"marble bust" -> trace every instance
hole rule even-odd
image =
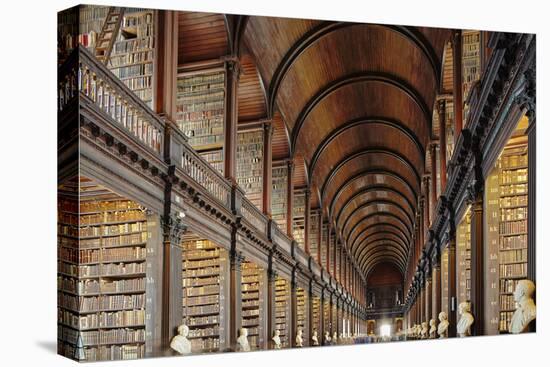
[[[425,321],[421,323],[421,329],[420,333],[421,339],[426,339],[428,336],[428,325]]]
[[[250,346],[247,338],[248,332],[246,328],[241,328],[239,331],[239,336],[237,339],[237,343],[238,351],[246,352],[250,351]]]
[[[314,346],[319,346],[319,343],[317,331],[315,331],[317,330],[313,331],[312,340],[313,343],[311,344]]]
[[[327,330],[325,333],[324,340],[325,344],[328,345],[331,343],[331,339],[330,334]]]
[[[513,296],[516,303],[516,309],[512,317],[509,328],[509,332],[514,334],[526,332],[529,325],[536,317],[536,306],[534,302],[533,297],[535,290],[535,284],[530,280],[524,279],[526,280],[520,280],[517,284]]]
[[[171,340],[170,347],[178,353],[183,355],[191,353],[191,342],[187,338],[189,332],[189,328],[186,324],[182,324],[177,328],[178,334]]]
[[[302,330],[300,327],[297,331],[297,333],[295,341],[296,343],[296,347],[303,347],[303,343]]]
[[[274,343],[274,349],[281,349],[281,345],[280,332],[279,330],[275,330],[274,335],[272,338],[272,340]]]
[[[446,338],[448,335],[448,331],[449,323],[447,319],[447,313],[443,311],[439,313],[438,318],[440,322],[437,329],[437,333],[439,336],[439,338]]]
[[[436,326],[436,321],[435,319],[431,319],[429,323],[430,327],[429,332],[429,337],[430,339],[434,339],[436,336],[437,327]]]
[[[464,301],[459,304],[458,311],[461,316],[457,324],[457,333],[459,337],[466,337],[471,335],[471,326],[474,321],[474,317],[471,313],[471,307],[470,302]]]
[[[332,341],[333,344],[337,344],[338,340],[337,332],[335,332],[337,331],[333,332]]]

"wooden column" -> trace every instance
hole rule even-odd
[[[431,212],[430,203],[430,177],[431,176],[428,175],[424,176],[425,199],[424,204],[424,216],[423,233],[426,234],[430,226],[430,210]]]
[[[310,241],[309,237],[310,227],[310,218],[311,214],[310,201],[311,192],[308,186],[305,191],[305,197],[304,220],[304,242],[305,250],[306,254],[311,255],[310,252]]]
[[[293,239],[293,211],[294,201],[293,203],[294,193],[293,177],[294,167],[294,161],[290,159],[287,162],[287,211],[286,232],[289,237]]]
[[[436,157],[437,151],[437,144],[433,142],[430,146],[432,159],[431,164],[431,178],[430,182],[431,184],[431,188],[430,193],[431,201],[430,214],[431,212],[430,221],[430,226],[433,221],[435,217],[435,209],[437,205],[437,161]]]
[[[160,10],[157,13],[157,20],[155,46],[156,56],[154,60],[154,96],[153,94],[155,112],[166,117],[171,121],[176,121],[176,95],[178,56],[178,11]]]
[[[461,30],[454,30],[453,33],[452,43],[453,61],[453,95],[454,101],[453,105],[454,109],[455,126],[454,139],[456,144],[463,127],[463,107],[462,84],[462,34]]]
[[[176,329],[182,323],[182,308],[181,303],[183,298],[182,277],[182,251],[180,245],[181,238],[185,230],[185,227],[180,218],[171,213],[171,199],[165,198],[165,213],[161,218],[163,233],[162,298],[161,336],[162,336],[161,348],[164,355],[174,355],[173,351],[169,347],[170,341],[177,333]],[[171,186],[169,183],[165,190],[165,197],[169,196],[171,192]]]
[[[270,266],[267,273],[267,293],[268,291],[267,300],[268,298],[267,307],[267,326],[268,340],[267,344],[269,349],[273,349],[273,343],[270,341],[274,334],[276,326],[275,319],[275,291],[276,287],[275,283],[277,276],[276,272]],[[270,262],[272,261],[270,258]]]
[[[240,67],[238,59],[229,59],[225,61],[226,77],[226,98],[224,119],[225,131],[224,158],[224,173],[226,178],[233,182],[236,182],[236,168],[237,164],[236,159],[237,132],[238,116],[238,84],[240,72]]]
[[[484,331],[484,285],[485,281],[484,270],[484,244],[483,201],[483,194],[479,193],[472,205],[471,230],[471,299],[472,313],[475,317],[475,321],[472,328],[472,335],[483,335]]]
[[[441,311],[441,299],[442,294],[441,281],[441,267],[440,262],[439,249],[437,249],[433,258],[432,259],[432,318],[438,322],[438,316]]]
[[[432,290],[432,274],[430,273],[426,276],[425,289],[425,321],[429,323],[429,322],[432,317],[432,299],[433,295]]]
[[[271,218],[271,207],[272,185],[272,146],[273,128],[271,120],[265,120],[263,123],[263,166],[262,189],[262,206],[263,212],[267,217]]]
[[[241,300],[242,296],[241,287],[241,264],[243,260],[243,257],[240,251],[232,250],[230,253],[230,284],[229,317],[229,345],[231,350],[236,351],[237,349],[237,339],[239,335],[239,330],[241,327]]]
[[[438,101],[438,105],[439,129],[440,127],[439,136],[439,145],[440,167],[440,188],[442,195],[445,191],[447,176],[447,172],[446,163],[447,165],[446,156],[446,114],[445,112],[446,108],[446,104],[445,99],[441,99]]]

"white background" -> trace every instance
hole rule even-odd
[[[2,366],[11,366],[17,363],[40,366],[68,366],[76,363],[56,355],[56,38],[56,12],[78,3],[67,1],[39,1],[7,0],[2,3],[0,75],[0,161],[1,165],[0,238],[0,361]],[[484,364],[508,366],[530,363],[541,365],[536,361],[549,353],[548,269],[543,268],[543,258],[548,264],[548,216],[545,211],[550,205],[548,198],[548,168],[545,161],[548,153],[548,126],[546,122],[543,90],[548,86],[548,42],[549,18],[543,1],[520,0],[512,1],[363,1],[341,0],[326,2],[297,0],[291,1],[274,0],[264,1],[184,1],[113,1],[91,3],[258,15],[263,15],[443,27],[500,30],[537,33],[538,153],[537,232],[537,296],[538,314],[536,335],[485,337],[457,340],[395,343],[239,354],[231,353],[203,356],[141,360],[128,362],[104,362],[101,366],[239,366],[342,365],[447,365]]]

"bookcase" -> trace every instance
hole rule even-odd
[[[153,96],[153,87],[152,83],[153,77],[154,41],[154,10],[134,9],[130,8],[125,10],[120,30],[113,47],[107,66],[111,71],[115,75],[145,103],[152,108]]]
[[[330,330],[331,325],[330,312],[330,304],[329,299],[325,298],[322,305],[323,309],[322,308],[323,316],[323,324],[324,322],[323,328],[325,333],[327,332],[331,333],[331,328]],[[322,339],[324,342],[324,336],[323,334]]]
[[[293,238],[304,251],[305,249],[305,191],[302,189],[294,190],[293,209]]]
[[[445,248],[441,252],[441,311],[445,312],[448,316],[450,311],[449,308],[449,254],[448,243]]]
[[[210,241],[202,239],[191,239],[185,238],[182,244],[182,274],[183,296],[182,302],[183,310],[183,323],[189,326],[189,339],[191,343],[193,352],[198,353],[212,352],[222,350],[225,344],[224,328],[228,321],[224,312],[225,302],[228,298],[229,289],[227,284],[228,264],[228,252]]]
[[[248,330],[248,340],[252,350],[256,350],[261,349],[265,342],[263,339],[265,334],[263,321],[266,306],[263,301],[265,289],[265,271],[253,262],[246,261],[241,264],[241,285],[242,299],[241,322],[242,326]]]
[[[336,333],[338,322],[338,310],[336,302],[335,301],[332,305],[331,322],[331,336],[332,338],[335,331]]]
[[[275,279],[275,329],[280,331],[281,346],[282,348],[289,347],[289,337],[291,337],[289,331],[290,327],[288,317],[291,311],[290,306],[290,286],[289,281],[279,276]]]
[[[446,130],[445,128],[446,136],[446,158],[447,164],[452,157],[454,151],[455,143],[455,133],[461,133],[459,132],[455,132],[454,115],[454,103],[452,99],[446,99],[445,108]],[[445,171],[444,174],[448,174]]]
[[[221,67],[204,70],[188,72],[183,71],[178,74],[176,98],[176,122],[179,127],[188,138],[189,144],[198,151],[201,156],[223,175],[223,166],[224,154],[223,150],[224,142],[225,83],[225,70]]]
[[[308,316],[308,295],[304,289],[300,287],[296,287],[296,330],[292,330],[292,334],[294,338],[297,333],[297,329],[301,329],[303,333],[302,336],[304,341],[304,345],[309,345],[309,337],[307,320]]]
[[[272,218],[283,231],[286,229],[287,201],[288,169],[285,163],[276,165],[274,162],[272,169],[272,189],[271,208]]]
[[[341,259],[341,247],[339,243],[335,243],[334,245],[336,246],[336,252],[334,256],[335,263],[336,267],[336,274],[334,274],[334,277],[340,282],[341,282],[340,275],[340,271],[341,263],[340,265]],[[335,240],[336,242],[336,237]]]
[[[462,76],[462,88],[464,105],[463,116],[464,126],[466,126],[469,110],[469,106],[467,102],[473,85],[480,79],[481,67],[481,44],[480,39],[481,35],[481,31],[462,31],[462,69],[463,67]]]
[[[332,274],[333,272],[335,261],[335,253],[334,248],[336,244],[335,243],[335,235],[334,233],[330,233],[329,240],[330,247],[329,248],[329,255],[330,267],[330,271],[333,277],[336,278],[336,274]]]
[[[328,245],[327,241],[328,223],[323,222],[322,226],[321,241],[321,265],[326,271],[327,269],[327,247]]]
[[[320,335],[321,325],[320,320],[321,322],[321,301],[319,297],[314,295],[311,298],[312,316],[312,320],[310,320],[311,324],[311,330],[313,331],[317,331],[318,337],[319,342],[321,342],[322,335]]]
[[[261,128],[257,129],[238,132],[237,137],[236,158],[237,156],[237,182],[244,191],[246,196],[258,209],[263,210],[262,205],[263,165],[263,148],[264,144],[263,137],[263,130]]]
[[[456,256],[457,266],[457,306],[462,302],[471,300],[471,295],[470,291],[471,287],[470,280],[471,282],[471,209],[469,206],[463,218],[457,228],[457,252]]]
[[[309,250],[310,254],[315,260],[318,264],[319,260],[317,256],[318,252],[319,218],[319,213],[315,210],[310,211],[309,230]]]
[[[144,208],[132,201],[123,199],[81,199],[80,204],[77,200],[60,197],[58,203],[58,323],[59,353],[70,357],[89,361],[131,359],[145,357],[145,331],[147,223]]]
[[[85,5],[79,5],[79,22],[78,43],[85,47],[91,51],[96,45],[97,37],[101,31],[109,10],[109,6]]]
[[[502,152],[486,182],[486,223],[487,243],[489,256],[486,260],[486,266],[490,284],[487,295],[488,301],[486,305],[490,322],[487,328],[490,334],[507,333],[515,307],[513,293],[518,281],[527,277],[527,211],[528,197],[527,186],[528,163],[527,140],[525,136],[520,136],[511,139]]]

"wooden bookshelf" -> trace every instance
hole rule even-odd
[[[462,31],[462,79],[462,89],[464,105],[463,116],[464,126],[466,126],[469,110],[469,106],[467,102],[473,85],[480,79],[481,71],[481,44],[480,39],[481,35],[481,31]]]
[[[241,264],[241,290],[242,294],[241,315],[241,321],[242,327],[248,329],[248,340],[252,350],[257,350],[261,349],[264,342],[264,324],[263,320],[264,314],[263,292],[265,292],[265,271],[253,262],[246,261]]]
[[[262,210],[262,205],[263,163],[263,149],[264,145],[262,128],[248,131],[240,131],[237,135],[237,146],[236,150],[237,162],[237,182],[244,191],[246,196],[258,209]]]
[[[308,311],[308,296],[306,292],[303,288],[297,287],[296,290],[296,330],[293,331],[293,338],[297,334],[297,330],[301,329],[303,333],[302,336],[304,341],[304,345],[309,345],[309,335],[307,325]]]
[[[325,333],[327,332],[331,332],[330,326],[331,328],[330,309],[330,303],[328,299],[325,299],[322,306],[323,308],[322,313],[323,311],[323,319],[324,323],[323,328]],[[324,340],[325,336],[323,335],[322,334],[322,339],[324,343]],[[332,338],[332,334],[330,334],[331,336]]]
[[[324,223],[322,224],[321,243],[321,265],[326,271],[327,269],[327,248],[328,244],[327,241],[328,223]]]
[[[332,309],[331,328],[331,337],[333,337],[333,333],[337,330],[338,320],[338,309],[335,301],[332,305]]]
[[[457,305],[465,301],[471,301],[471,242],[471,208],[468,208],[464,216],[457,229]]]
[[[189,326],[189,336],[194,354],[218,351],[225,345],[224,330],[227,321],[225,317],[224,306],[228,291],[224,281],[228,270],[228,252],[210,241],[201,239],[191,240],[186,239],[182,244],[182,256],[183,262],[182,266],[183,302],[183,323]]]
[[[310,320],[311,324],[311,328],[312,332],[316,330],[318,335],[317,336],[320,343],[322,340],[322,335],[320,335],[321,325],[321,301],[319,297],[314,295],[313,295],[311,299],[312,305],[312,320]]]
[[[445,130],[446,134],[446,158],[448,163],[452,157],[454,151],[455,143],[455,133],[461,134],[459,132],[455,132],[454,113],[454,105],[452,99],[446,99],[445,108],[445,120],[446,126]]]
[[[275,283],[275,329],[280,332],[281,348],[290,347],[289,338],[289,331],[290,327],[288,318],[291,312],[290,305],[290,286],[289,281],[281,277],[277,277]]]
[[[305,192],[302,188],[294,191],[293,208],[293,238],[305,252]]]
[[[448,316],[450,311],[449,308],[449,250],[447,245],[441,252],[441,311],[445,311]]]
[[[309,228],[309,249],[310,255],[314,258],[317,263],[318,261],[318,249],[319,219],[319,213],[312,210],[310,215]]]
[[[75,200],[60,198],[58,204],[58,334],[63,354],[75,358],[75,346],[80,345],[87,361],[130,359],[145,357],[145,315],[147,224],[144,208],[134,202],[123,199],[81,199],[80,204]]]
[[[154,14],[153,10],[134,9],[130,8],[125,10],[120,30],[113,47],[107,66],[115,76],[116,76],[152,109],[153,93],[152,83],[153,77],[154,41]]]
[[[275,166],[275,163],[272,169],[272,188],[271,207],[272,219],[276,222],[280,229],[284,231],[286,229],[287,203],[288,169],[285,164]]]
[[[78,43],[82,45],[91,51],[96,47],[97,37],[101,31],[109,10],[109,6],[85,5],[79,5],[79,22]]]
[[[221,68],[199,71],[179,73],[177,81],[176,108],[176,123],[188,138],[191,146],[195,149],[223,175],[224,122],[225,102],[225,71]]]

